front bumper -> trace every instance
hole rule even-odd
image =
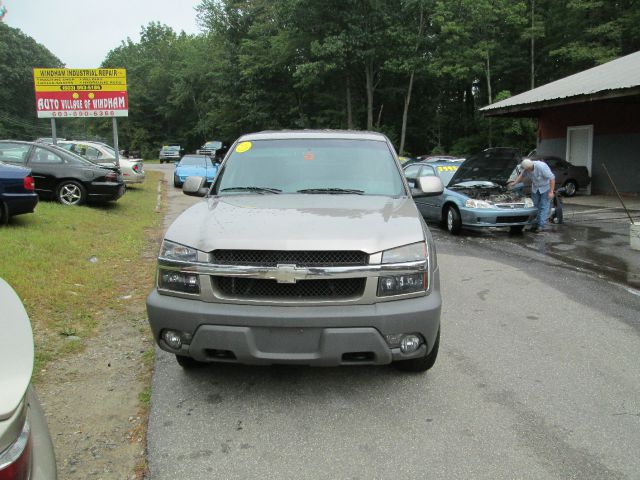
[[[504,209],[488,208],[490,209],[472,208],[461,207],[460,211],[462,223],[465,227],[470,228],[502,227],[519,226],[527,225],[532,223],[537,213],[536,208]]]
[[[203,362],[223,361],[258,365],[281,364],[299,364],[319,366],[330,366],[360,364],[387,364],[393,361],[419,357],[430,351],[435,341],[440,324],[441,299],[436,272],[432,292],[428,295],[367,305],[317,306],[270,306],[241,304],[211,303],[159,294],[155,288],[147,298],[148,319],[155,339],[160,347],[169,352],[187,356]],[[398,347],[387,345],[384,334],[419,333],[425,342],[415,353],[403,354]],[[161,338],[161,332],[166,329],[185,332],[188,343],[179,350],[171,349]]]

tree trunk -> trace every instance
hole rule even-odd
[[[531,72],[531,89],[535,89],[535,82],[534,59],[535,37],[534,28],[535,0],[532,0],[531,3],[531,66],[530,64]]]
[[[488,104],[492,103],[491,77],[490,62],[490,56],[489,51],[487,51],[486,56],[486,76],[487,88],[488,100]]]
[[[415,74],[415,69],[412,69],[405,98],[402,121],[401,135],[399,153],[401,155],[403,155],[406,132],[406,127],[408,116],[408,111],[411,99],[413,83]],[[421,7],[420,13],[418,33],[415,46],[415,51],[417,54],[420,44],[420,40],[422,35],[424,23],[424,11]]]
[[[400,140],[399,155],[403,155],[405,139],[408,114],[409,106],[411,98],[413,82],[414,78],[414,71],[412,71],[410,76],[408,88],[405,97],[402,121],[401,136]]]
[[[366,88],[367,102],[367,130],[373,130],[373,95],[374,91],[373,76],[373,69],[372,62],[367,62],[365,69]]]
[[[381,122],[381,119],[383,111],[384,104],[381,104],[377,119],[376,128],[377,129],[379,130]]]
[[[347,74],[346,79],[346,97],[347,119],[347,129],[352,131],[353,127],[352,106],[350,79],[350,74]]]

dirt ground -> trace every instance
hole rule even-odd
[[[104,313],[92,338],[82,340],[86,347],[83,351],[48,363],[44,370],[38,373],[39,381],[36,388],[45,412],[56,453],[59,480],[111,479],[124,480],[143,478],[146,466],[146,429],[150,381],[154,347],[146,317],[145,298],[151,287],[151,281],[143,276],[133,275],[122,280],[130,282],[131,294],[121,298],[124,314],[111,311]],[[142,265],[155,262],[160,240],[161,228],[147,234],[149,241],[140,261]]]

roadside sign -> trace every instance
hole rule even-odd
[[[37,114],[38,118],[89,118],[122,117],[128,116],[128,100],[126,78],[126,70],[105,68],[95,69],[33,68]]]

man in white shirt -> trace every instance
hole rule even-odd
[[[531,180],[531,194],[534,205],[538,211],[535,225],[530,229],[534,233],[538,233],[543,231],[549,214],[550,205],[554,195],[555,183],[555,176],[545,162],[541,161],[536,161],[526,158],[521,163],[522,171],[518,177],[514,182],[510,182],[510,187],[519,183],[526,178]]]

